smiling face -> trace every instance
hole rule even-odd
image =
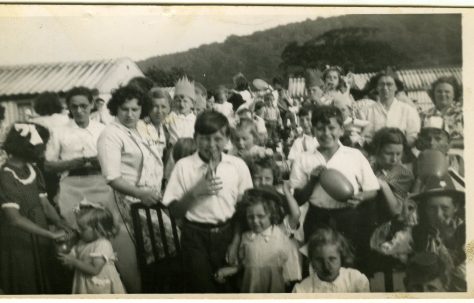
[[[271,226],[271,215],[265,209],[262,203],[258,203],[250,206],[247,208],[246,213],[247,222],[251,230],[255,233],[260,233],[264,231]]]
[[[193,105],[193,100],[187,96],[179,94],[174,96],[174,105],[176,110],[178,114],[189,115],[187,114],[191,113],[191,109]]]
[[[337,121],[336,118],[332,117],[329,124],[318,122],[314,128],[313,126],[313,131],[319,143],[319,148],[317,149],[324,150],[329,150],[337,147],[340,137],[345,133],[341,126]]]
[[[259,166],[255,169],[255,171],[253,175],[253,182],[255,187],[264,186],[273,186],[274,182],[274,178],[273,171],[271,168],[263,168]]]
[[[434,101],[435,105],[438,110],[442,110],[453,103],[454,99],[454,89],[452,85],[448,83],[441,83],[437,84],[434,90]]]
[[[339,251],[337,245],[333,244],[325,244],[327,245],[322,245],[315,248],[316,249],[312,256],[311,264],[318,277],[323,281],[330,282],[334,281],[339,275],[339,271],[341,267],[341,259]]]
[[[248,128],[242,128],[238,130],[237,130],[235,134],[235,144],[238,150],[241,151],[247,151],[252,147],[255,145],[255,139],[250,129]]]
[[[210,160],[219,161],[222,153],[228,141],[228,137],[225,134],[225,128],[222,129],[212,134],[208,135],[201,134],[197,133],[195,134],[195,138],[198,151],[201,157],[206,161]]]
[[[90,114],[93,106],[86,96],[81,95],[78,95],[71,97],[68,104],[69,109],[73,117],[73,118],[78,125],[88,125]]]
[[[153,106],[151,111],[149,115],[151,120],[153,124],[158,125],[162,123],[170,112],[170,105],[167,99],[163,98],[156,98],[152,100],[152,104]]]
[[[117,113],[117,117],[120,123],[127,127],[128,128],[135,128],[137,123],[140,118],[142,107],[138,104],[138,100],[135,98],[128,100],[120,106],[118,108]]]

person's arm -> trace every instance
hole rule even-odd
[[[87,161],[86,160],[85,158],[77,158],[75,159],[69,160],[49,161],[45,161],[45,162],[44,166],[46,171],[60,173],[66,171],[83,167]]]
[[[136,198],[141,200],[141,202],[149,206],[158,203],[161,197],[159,192],[154,191],[150,190],[141,189],[133,185],[121,177],[119,177],[109,182],[109,185],[115,190],[119,192]]]
[[[388,183],[384,180],[379,178],[379,182],[382,194],[384,195],[389,211],[392,216],[400,214],[402,210],[402,205],[395,196]]]
[[[18,209],[13,207],[3,207],[2,210],[9,225],[20,229],[26,232],[54,240],[58,240],[66,237],[65,231],[52,232],[39,226],[38,225],[22,215],[20,213]]]
[[[296,230],[298,227],[300,219],[301,214],[300,209],[298,203],[293,196],[291,192],[291,187],[288,181],[285,181],[283,185],[283,189],[286,199],[287,204],[289,209],[289,213],[288,220],[291,229]]]
[[[47,219],[51,222],[56,226],[62,229],[64,229],[68,231],[72,231],[74,229],[63,219],[62,219],[55,209],[48,200],[47,198],[47,194],[43,194],[41,195],[40,196],[40,202]]]
[[[223,187],[222,181],[219,177],[209,178],[207,174],[206,174],[188,191],[183,195],[181,199],[172,201],[169,207],[170,211],[173,216],[178,219],[183,218],[188,210],[198,203],[201,196],[212,195],[217,194]]]
[[[70,254],[63,254],[59,253],[59,259],[64,265],[73,267],[88,275],[94,276],[100,273],[102,269],[106,263],[106,260],[102,257],[89,257],[89,262],[83,261],[74,257]]]
[[[308,201],[312,194],[316,185],[318,184],[320,175],[326,168],[321,165],[312,170],[310,177],[308,181],[301,189],[295,188],[294,192],[294,196],[299,205],[301,205]]]

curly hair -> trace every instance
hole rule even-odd
[[[335,230],[331,228],[327,227],[323,227],[317,229],[311,236],[308,242],[308,254],[310,261],[314,258],[318,247],[321,247],[325,245],[336,245],[338,249],[341,259],[342,266],[349,267],[353,265],[354,259],[353,249],[350,243],[342,234]]]
[[[92,103],[93,101],[93,94],[92,90],[88,88],[83,86],[78,86],[80,87],[75,87],[69,90],[66,94],[65,101],[66,99],[66,103],[69,107],[69,104],[71,100],[74,96],[84,96],[88,99],[89,103]]]
[[[433,102],[434,104],[434,101],[435,103],[434,92],[436,88],[439,84],[443,84],[445,83],[451,85],[453,89],[454,95],[454,101],[456,102],[460,101],[460,100],[462,96],[462,90],[461,86],[453,76],[444,76],[439,78],[434,82],[433,82],[429,91],[428,90],[428,94]]]
[[[336,88],[338,90],[342,92],[344,92],[348,89],[347,88],[346,84],[342,77],[343,73],[342,68],[341,68],[337,66],[331,66],[324,70],[323,75],[322,77],[325,82],[326,80],[327,75],[328,77],[329,72],[334,71],[338,73],[338,84]]]
[[[123,86],[113,91],[112,96],[110,100],[107,105],[111,115],[116,116],[119,108],[121,106],[128,101],[133,99],[137,99],[138,105],[142,108],[140,118],[142,119],[148,115],[152,107],[152,104],[148,92],[145,92],[141,89],[134,86]]]
[[[343,125],[343,119],[342,112],[337,107],[330,105],[321,105],[323,106],[318,106],[313,108],[312,113],[311,122],[313,127],[316,127],[318,123],[329,124],[330,124],[330,120],[331,118],[335,118],[338,124],[342,127]]]
[[[94,230],[96,234],[107,239],[111,239],[117,235],[119,230],[117,225],[111,212],[106,208],[100,208],[89,206],[81,206],[76,216],[77,223],[84,226],[89,226]]]
[[[249,230],[248,221],[247,223],[246,217],[247,211],[249,207],[260,204],[262,205],[266,213],[270,213],[270,220],[272,225],[280,224],[283,220],[284,210],[282,206],[282,198],[273,188],[265,186],[256,188],[248,189],[244,194],[240,203],[237,204],[237,209],[236,216],[244,230]]]
[[[44,155],[45,149],[50,136],[48,129],[40,125],[33,123],[19,123],[22,124],[29,124],[34,125],[37,131],[43,142],[42,144],[34,145],[30,144],[31,133],[24,137],[15,129],[14,124],[10,129],[6,137],[5,141],[3,145],[3,149],[9,154],[23,159],[28,162],[37,162],[41,160]]]

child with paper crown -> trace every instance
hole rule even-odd
[[[194,133],[194,125],[196,120],[196,116],[192,110],[193,104],[196,98],[195,91],[194,82],[189,80],[186,76],[178,80],[175,85],[173,110],[172,111],[167,118],[167,123],[169,127],[171,145],[177,142],[178,138],[193,137]]]

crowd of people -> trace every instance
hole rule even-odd
[[[143,292],[131,207],[135,203],[151,206],[159,203],[165,208],[164,225],[169,226],[173,217],[178,223],[184,275],[188,293],[264,293],[371,292],[374,275],[389,268],[404,275],[403,291],[414,292],[466,291],[465,262],[465,213],[462,98],[459,85],[453,77],[443,77],[434,82],[429,92],[433,102],[433,108],[423,112],[407,96],[401,81],[390,71],[380,72],[371,79],[364,96],[356,100],[351,93],[351,77],[334,65],[308,81],[306,97],[291,97],[280,78],[275,78],[271,85],[262,80],[248,81],[242,73],[235,76],[233,89],[221,85],[209,91],[201,84],[186,77],[179,79],[173,89],[156,87],[149,78],[135,78],[105,98],[87,87],[75,87],[66,93],[64,107],[56,93],[43,93],[35,99],[34,108],[38,116],[11,124],[3,139],[4,163],[0,170],[0,291],[4,294],[102,294]],[[151,230],[144,230],[146,265],[156,263],[155,244],[162,253],[162,241],[149,241]],[[167,244],[173,245],[171,230]],[[169,247],[173,254],[178,247]]]

